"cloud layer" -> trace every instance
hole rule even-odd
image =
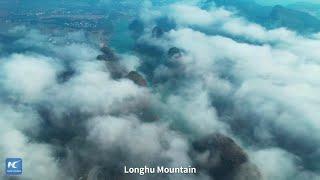
[[[176,3],[163,6],[155,6],[149,2],[144,3],[138,18],[144,25],[143,33],[136,40],[136,49],[128,50],[129,54],[116,54],[117,62],[107,61],[99,61],[95,58],[101,53],[95,39],[85,36],[83,32],[49,35],[36,30],[23,27],[15,27],[6,33],[17,38],[8,45],[0,44],[6,51],[0,55],[0,108],[2,112],[0,116],[0,160],[14,155],[24,159],[24,175],[21,179],[70,179],[89,178],[99,171],[109,178],[124,179],[212,179],[218,176],[211,170],[218,167],[216,157],[231,153],[206,144],[203,152],[194,147],[194,143],[213,134],[224,134],[230,147],[238,146],[246,152],[249,160],[235,173],[234,180],[240,180],[252,177],[259,179],[299,180],[308,179],[315,180],[320,178],[320,131],[319,114],[320,68],[319,63],[320,55],[316,52],[320,47],[319,34],[303,36],[283,28],[269,30],[228,10],[212,7],[207,10],[201,9],[196,1],[189,3]],[[123,165],[132,166],[153,166],[162,165],[171,167],[195,165],[199,167],[199,175],[137,176],[125,176],[122,171]],[[148,82],[149,87],[139,86],[124,76],[131,71],[139,71]],[[159,37],[152,36],[152,31],[155,26],[163,30],[163,34]],[[176,52],[172,57],[166,53],[174,47]],[[114,71],[120,71],[120,77],[113,77]]]

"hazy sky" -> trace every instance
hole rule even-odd
[[[275,5],[273,4],[282,4],[284,5],[297,2],[304,2],[315,3],[320,4],[320,1],[318,0],[256,0],[256,2],[263,4],[269,5],[271,4]]]

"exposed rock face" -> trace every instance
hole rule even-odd
[[[168,53],[169,58],[178,58],[182,56],[182,53],[180,49],[176,47],[173,47],[169,49],[167,55]]]
[[[126,77],[131,80],[136,84],[140,86],[146,87],[147,86],[147,82],[143,77],[143,76],[139,74],[139,73],[135,71],[131,71]]]
[[[101,48],[101,50],[103,53],[102,55],[98,55],[97,58],[99,60],[110,61],[114,61],[118,60],[118,59],[113,51],[109,47],[105,46]]]
[[[115,79],[119,79],[123,77],[126,73],[125,69],[119,64],[119,58],[114,52],[112,49],[106,46],[105,46],[100,49],[103,54],[97,56],[96,60],[104,61],[110,73],[112,78]]]
[[[155,26],[152,31],[152,37],[155,38],[161,38],[162,37],[164,33],[162,29],[163,28],[158,27],[160,26]]]
[[[201,152],[201,151],[210,150],[219,151],[220,156],[223,164],[227,166],[232,168],[240,165],[248,160],[247,154],[242,150],[240,146],[239,146],[230,138],[221,134],[215,134],[208,136],[200,140],[195,142],[194,145],[195,149]]]
[[[99,60],[104,61],[108,61],[109,60],[108,56],[107,56],[103,54],[102,55],[98,55],[96,59]]]
[[[72,77],[75,73],[76,72],[72,69],[67,69],[67,70],[60,73],[57,78],[58,82],[62,83],[68,81],[71,77],[72,79]]]
[[[201,154],[198,159],[197,162],[201,170],[202,169],[206,169],[213,178],[221,180],[260,180],[261,176],[256,166],[250,163],[247,155],[242,148],[235,143],[232,139],[224,135],[220,134],[213,134],[208,136],[194,142],[193,146],[196,151]]]

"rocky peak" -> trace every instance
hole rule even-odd
[[[97,56],[98,61],[99,60],[110,61],[117,61],[118,59],[116,55],[115,54],[112,49],[106,46],[105,46],[100,49],[103,54]]]
[[[248,156],[244,150],[231,138],[223,134],[215,133],[202,138],[198,140],[193,143],[193,148],[201,154],[208,153],[207,157],[198,162],[201,169],[206,169],[210,173],[212,177],[216,179],[229,180],[236,180],[240,179],[247,180],[260,180],[261,178],[260,172],[256,166],[250,162]]]
[[[140,86],[145,87],[147,86],[147,82],[143,77],[143,76],[139,74],[139,73],[135,71],[131,71],[131,73],[130,71],[126,77],[131,80],[136,84]]]

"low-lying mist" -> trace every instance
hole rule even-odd
[[[0,123],[0,159],[13,156],[24,158],[24,174],[18,179],[46,179],[50,180],[71,179],[96,179],[99,174],[107,179],[174,179],[257,180],[264,179],[289,180],[320,179],[320,99],[318,93],[320,89],[320,55],[317,50],[320,46],[320,33],[303,35],[284,28],[268,29],[240,16],[236,12],[212,5],[205,10],[199,7],[199,1],[181,2],[157,6],[148,1],[144,1],[127,29],[112,32],[111,37],[118,33],[126,34],[120,42],[130,41],[130,45],[113,47],[108,38],[104,41],[88,32],[80,31],[47,33],[37,29],[18,25],[0,33]],[[169,167],[192,166],[197,167],[199,173],[191,175],[178,174],[127,175],[123,173],[123,166],[140,167],[163,166]]]

